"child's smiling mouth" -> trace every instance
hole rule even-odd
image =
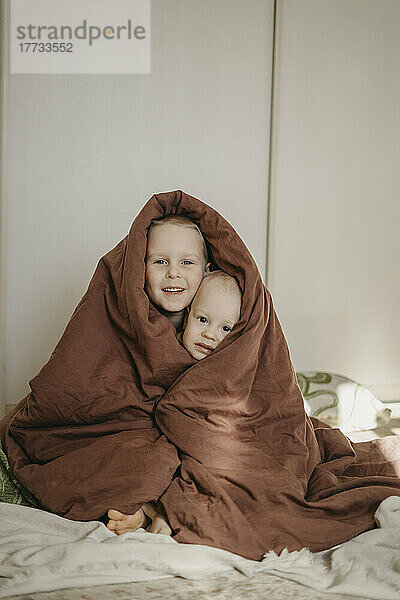
[[[162,288],[162,291],[167,294],[177,294],[185,291],[185,288],[172,286],[167,286],[169,287]]]

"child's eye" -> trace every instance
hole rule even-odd
[[[164,259],[158,259],[154,261],[154,264],[167,264],[167,261]]]
[[[191,264],[194,264],[194,261],[189,260],[185,260],[181,262],[185,265]]]
[[[204,316],[200,316],[199,318],[198,316],[198,320],[202,323],[206,323],[207,321],[207,320]]]
[[[224,332],[230,332],[232,330],[231,327],[224,325],[222,328]]]

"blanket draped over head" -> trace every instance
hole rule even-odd
[[[1,423],[1,437],[15,476],[34,494],[45,509],[71,519],[86,520],[102,518],[111,507],[132,515],[145,501],[159,501],[169,521],[176,541],[219,547],[253,559],[261,559],[265,551],[295,550],[305,546],[316,552],[345,541],[374,526],[374,512],[381,501],[391,495],[400,495],[400,436],[353,444],[339,431],[306,416],[286,342],[268,291],[264,285],[253,258],[233,228],[215,210],[179,190],[153,196],[138,215],[126,237],[100,260],[86,293],[76,308],[49,361],[30,383],[31,392]],[[171,214],[183,214],[198,224],[206,240],[216,266],[237,278],[243,292],[241,319],[213,353],[198,362],[177,342],[174,325],[153,306],[144,290],[147,231],[152,220]]]

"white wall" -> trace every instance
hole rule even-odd
[[[240,232],[264,273],[266,255],[269,113],[274,2],[262,0],[152,0],[152,75],[9,76],[1,80],[6,86],[2,171],[1,334],[2,402],[14,403],[27,392],[27,382],[47,359],[75,305],[83,293],[99,257],[122,238],[142,205],[154,192],[181,187],[219,209]],[[345,374],[374,388],[382,398],[400,398],[400,332],[398,310],[400,303],[400,71],[400,2],[395,0],[278,0],[270,208],[268,279],[297,369],[325,369]]]
[[[77,302],[84,292],[99,258],[126,234],[132,221],[144,203],[155,192],[179,188],[201,198],[221,212],[237,229],[257,260],[261,272],[265,274],[270,98],[273,32],[273,0],[152,0],[152,71],[150,75],[11,75],[3,72],[2,82],[8,87],[3,105],[5,129],[3,133],[2,232],[3,236],[1,301],[2,305],[2,404],[17,402],[28,390],[27,383],[47,360]]]
[[[347,375],[373,387],[384,397],[400,397],[400,276],[400,36],[400,2],[392,0],[282,0],[278,2],[278,32],[273,131],[268,280],[287,336],[296,369],[330,370]]]

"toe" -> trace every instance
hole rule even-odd
[[[113,520],[118,520],[122,519],[127,516],[123,513],[115,509],[110,509],[107,514],[108,514],[108,517]]]
[[[109,521],[106,526],[109,530],[114,531],[116,527],[116,523],[113,521]]]

